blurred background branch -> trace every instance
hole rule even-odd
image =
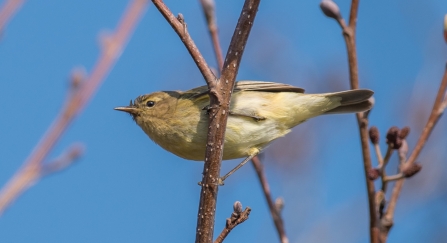
[[[0,6],[0,38],[6,26],[13,16],[18,10],[22,4],[23,4],[24,0],[6,0],[2,6]]]
[[[57,172],[59,168],[63,168],[69,165],[80,153],[77,149],[68,153],[68,158],[48,165],[42,163],[76,116],[80,113],[111,69],[122,52],[124,47],[142,14],[147,4],[147,0],[132,0],[122,17],[115,32],[109,36],[103,37],[101,45],[102,51],[100,56],[91,74],[84,80],[78,80],[76,75],[72,80],[72,84],[68,94],[66,103],[53,123],[23,165],[2,189],[0,192],[0,214],[27,188],[33,184],[42,176],[53,172]]]

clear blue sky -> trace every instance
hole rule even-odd
[[[45,178],[19,198],[0,219],[0,242],[190,242],[194,241],[200,187],[196,183],[201,179],[202,163],[187,161],[165,151],[152,142],[128,116],[112,109],[141,94],[162,90],[185,90],[205,83],[179,38],[154,7],[150,5],[118,62],[86,109],[75,121],[52,152],[50,158],[58,157],[72,142],[82,142],[87,149],[79,162],[63,172]],[[7,27],[0,40],[0,182],[3,186],[24,161],[59,111],[66,95],[70,72],[75,67],[84,66],[89,72],[99,55],[98,35],[115,27],[128,1],[66,1],[44,0],[26,2]],[[292,134],[268,148],[263,159],[273,195],[285,197],[283,214],[290,242],[368,242],[368,221],[366,194],[357,127],[353,114],[315,118],[296,128]],[[419,1],[411,0],[391,1],[361,1],[358,24],[358,46],[361,86],[374,90],[377,103],[371,114],[371,124],[378,126],[383,135],[390,126],[412,126],[409,143],[412,149],[428,115],[445,66],[447,47],[442,38],[442,22],[447,10],[447,2],[440,0]],[[326,18],[319,9],[319,1],[262,1],[243,59],[238,79],[279,81],[302,87],[308,92],[330,92],[348,88],[347,60],[341,31],[334,20]],[[425,165],[421,173],[407,182],[397,209],[394,227],[390,235],[390,242],[441,242],[447,229],[447,207],[446,117],[442,117],[419,160]],[[231,233],[225,242],[277,242],[277,236],[253,169],[248,165],[231,177],[219,191],[216,228],[218,234],[231,214],[233,202],[237,200],[252,208],[250,219]],[[165,1],[175,14],[182,12],[192,36],[210,65],[216,65],[199,1],[189,1]],[[217,15],[223,50],[227,49],[243,1],[217,1]],[[343,14],[347,18],[350,0],[338,1]],[[237,161],[224,163],[222,171],[228,171]],[[395,171],[396,158],[394,156],[389,173]]]

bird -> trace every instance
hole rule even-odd
[[[370,110],[373,105],[370,99],[374,92],[367,89],[348,90],[339,92],[316,94],[305,94],[304,89],[290,85],[281,83],[261,81],[240,81],[235,83],[231,99],[223,150],[223,160],[245,158],[245,162],[257,155],[273,141],[288,134],[292,128],[316,116],[328,114],[356,113]],[[188,160],[203,161],[205,157],[205,153],[209,118],[205,108],[209,105],[208,86],[202,86],[186,91],[161,91],[139,96],[127,106],[116,107],[115,110],[126,112],[130,114],[135,122],[153,141],[164,149],[180,157]]]

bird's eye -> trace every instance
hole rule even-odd
[[[153,107],[155,104],[155,102],[153,101],[147,101],[146,105],[149,107]]]

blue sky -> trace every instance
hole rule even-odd
[[[93,99],[64,135],[48,158],[55,158],[74,142],[82,142],[87,149],[79,162],[63,172],[44,178],[18,199],[0,218],[0,242],[192,242],[195,237],[196,218],[200,188],[197,184],[201,177],[202,163],[184,160],[161,149],[147,137],[129,116],[113,110],[139,95],[160,90],[186,90],[205,83],[180,40],[156,9],[150,5],[119,60]],[[66,96],[70,74],[73,68],[83,66],[89,73],[99,54],[98,35],[114,28],[126,6],[126,1],[44,1],[27,1],[8,25],[0,39],[0,120],[0,184],[4,185],[25,160],[60,110]],[[266,150],[263,159],[273,195],[285,199],[283,215],[290,242],[368,242],[367,201],[356,120],[352,114],[317,117],[294,129],[293,133],[275,143]],[[447,48],[442,36],[442,22],[447,10],[447,1],[398,0],[394,1],[360,1],[357,40],[361,87],[375,90],[376,105],[370,116],[371,122],[384,134],[390,126],[411,126],[412,131],[407,141],[412,149],[427,118],[445,67]],[[238,80],[264,80],[288,83],[305,88],[310,93],[338,91],[348,88],[348,75],[345,45],[338,24],[322,14],[316,1],[262,1],[242,62]],[[444,116],[439,122],[419,159],[425,168],[415,177],[407,181],[396,212],[395,225],[390,235],[390,242],[438,242],[447,228],[446,197],[446,121]],[[225,242],[277,242],[277,236],[252,166],[247,165],[228,179],[220,190],[216,218],[216,236],[231,213],[233,202],[237,200],[252,208],[251,218],[232,232]],[[215,66],[215,60],[199,1],[165,1],[173,12],[183,14],[190,33],[209,64]],[[217,18],[222,48],[226,51],[243,1],[217,1]],[[344,17],[348,17],[350,0],[337,1]],[[224,162],[222,174],[236,165],[237,161]],[[396,160],[394,156],[390,166],[390,173],[395,172]]]

